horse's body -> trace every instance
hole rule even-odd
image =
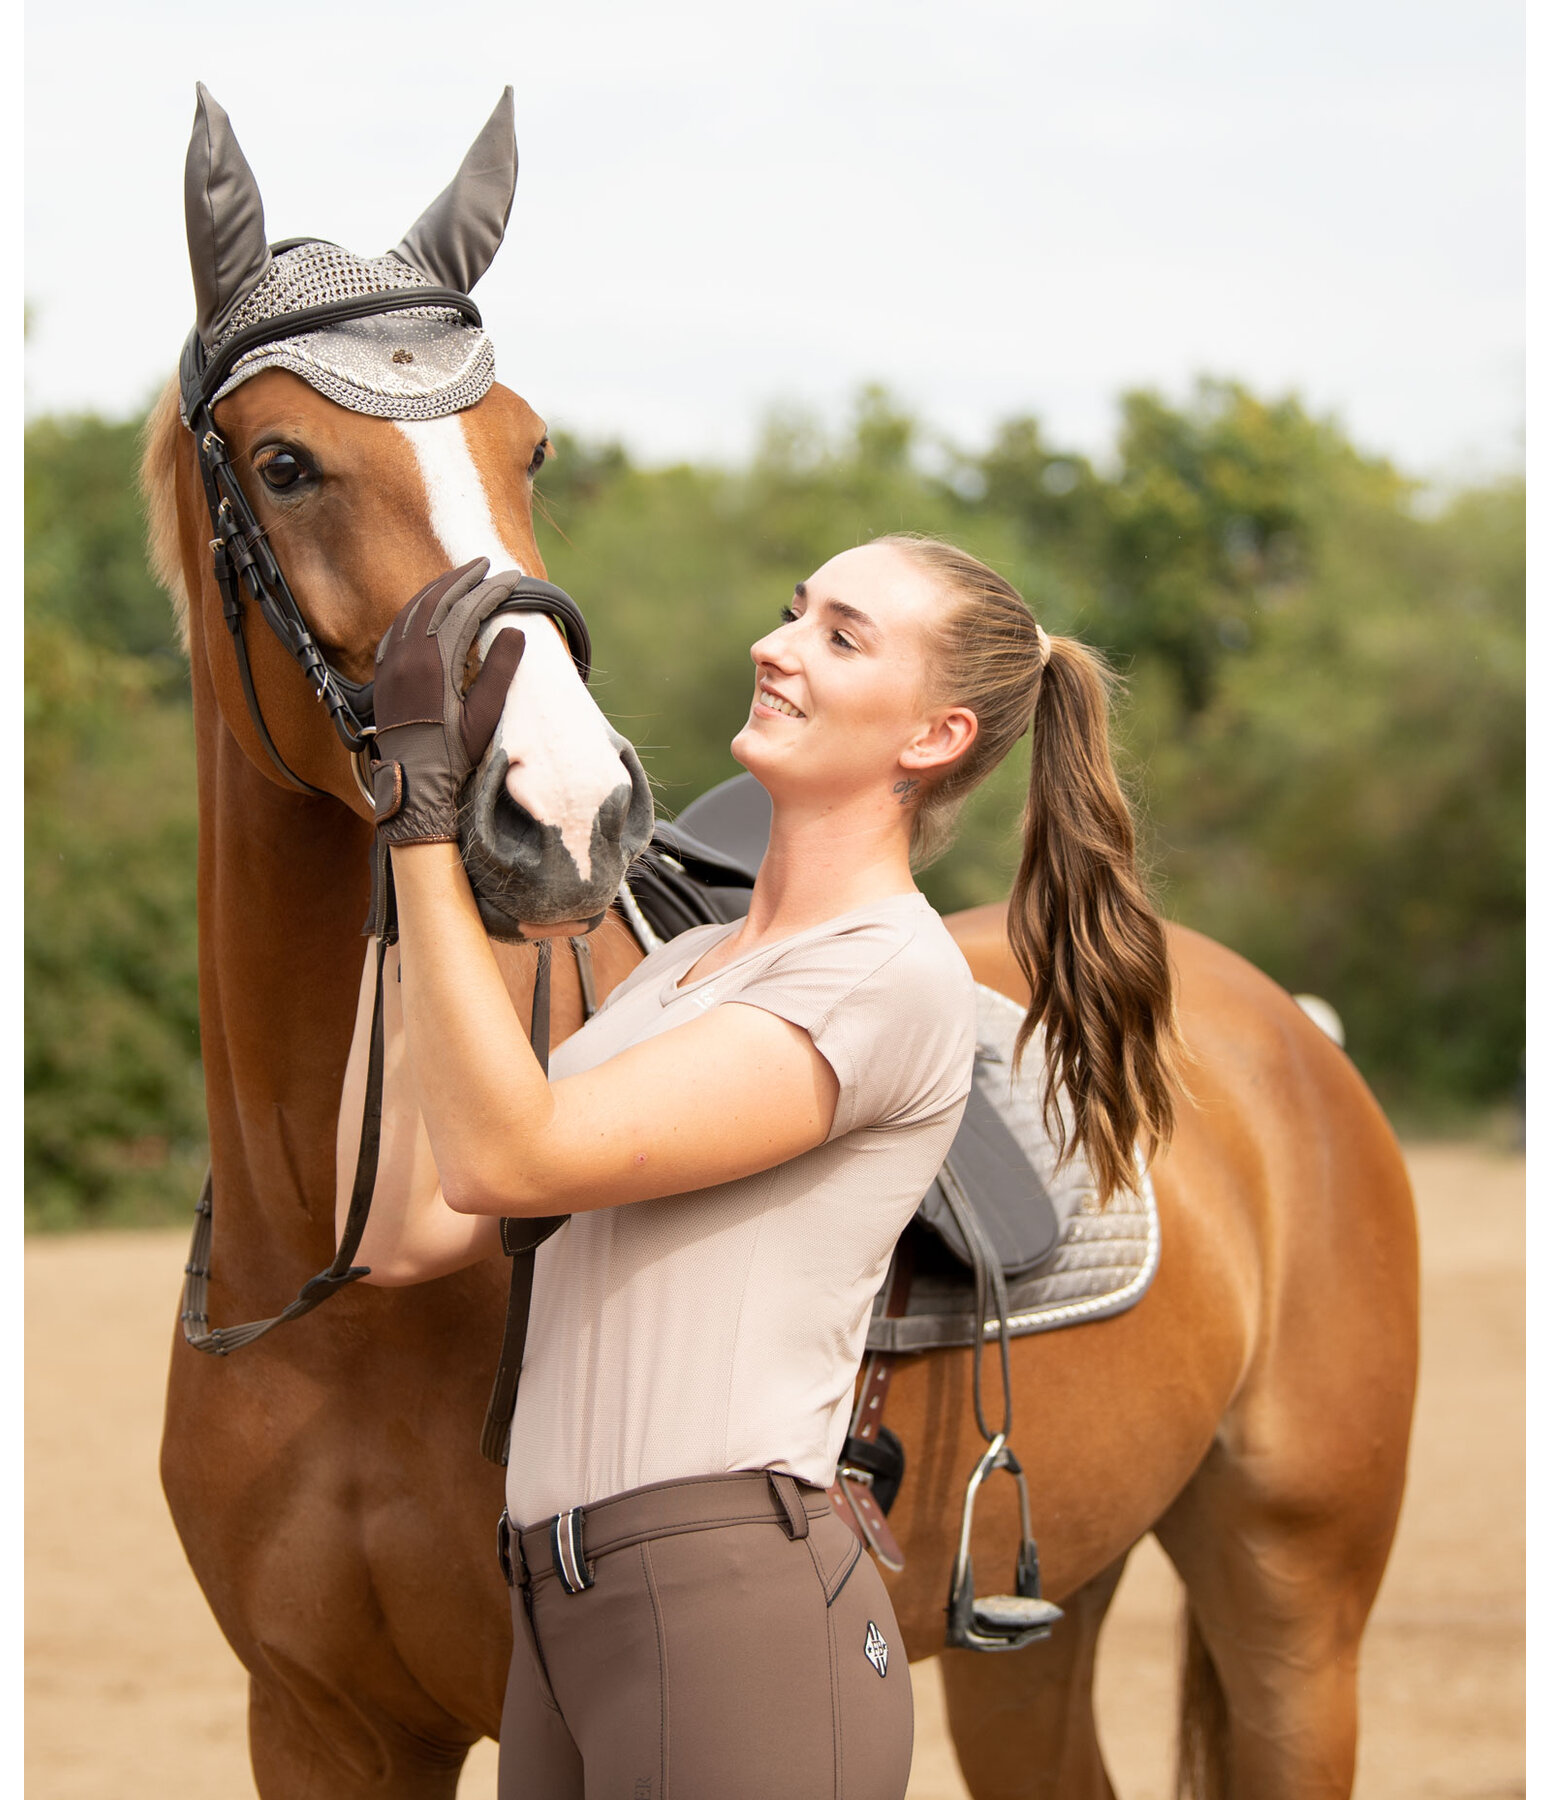
[[[1046,1592],[1068,1611],[1050,1641],[1009,1655],[948,1654],[944,1672],[955,1741],[975,1798],[1108,1794],[1092,1723],[1095,1635],[1130,1546],[1153,1529],[1185,1578],[1191,1618],[1184,1742],[1202,1792],[1265,1800],[1347,1795],[1354,1770],[1356,1656],[1400,1505],[1416,1360],[1416,1246],[1408,1186],[1396,1144],[1354,1069],[1281,991],[1220,946],[1178,930],[1171,935],[1192,1095],[1155,1177],[1164,1248],[1154,1287],[1128,1314],[1012,1344],[1017,1448],[1029,1469]],[[226,1359],[174,1342],[162,1462],[165,1490],[196,1575],[250,1676],[252,1761],[264,1800],[452,1796],[468,1745],[497,1731],[510,1629],[493,1543],[502,1477],[477,1451],[504,1307],[505,1268],[490,1264],[414,1288],[350,1287],[323,1308]],[[289,767],[332,798],[290,791],[267,758],[245,709],[211,568],[194,448],[169,393],[152,421],[145,466],[157,568],[186,607],[199,764],[201,1009],[214,1187],[212,1318],[218,1324],[267,1316],[333,1254],[338,1100],[356,1011],[368,894],[369,810],[321,711],[266,631],[249,631],[255,683]],[[344,672],[363,679],[375,642],[402,601],[447,566],[479,552],[540,575],[526,476],[544,428],[521,400],[499,386],[454,420],[472,487],[465,497],[497,541],[469,546],[445,522],[470,513],[434,495],[395,425],[343,411],[282,370],[267,370],[220,403],[218,419],[239,468],[277,424],[346,475],[325,507],[255,506],[317,636]],[[888,1408],[910,1462],[891,1520],[908,1559],[891,1592],[911,1657],[938,1654],[964,1479],[982,1447],[968,1401],[969,1353],[945,1350],[900,1364]],[[977,1510],[976,1559],[985,1588],[1011,1570],[1017,1537],[1012,1484],[990,1482]],[[949,920],[980,981],[1023,995],[996,908]],[[641,954],[612,914],[591,939],[600,993],[612,987]],[[571,958],[555,955],[554,1039],[579,1025],[582,1004]],[[518,1003],[532,987],[533,951],[504,952]]]

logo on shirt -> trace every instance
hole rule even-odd
[[[864,1648],[864,1653],[881,1678],[886,1676],[889,1648],[885,1639],[874,1622],[869,1620]]]

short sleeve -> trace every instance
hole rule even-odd
[[[874,921],[797,943],[753,972],[745,983],[721,996],[723,1003],[756,1005],[804,1029],[835,1073],[840,1091],[829,1141],[867,1127],[912,1124],[936,1117],[964,1100],[972,1079],[975,1009],[972,977],[961,952],[935,914],[927,911],[919,922]]]

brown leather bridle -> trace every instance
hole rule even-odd
[[[332,668],[317,644],[246,497],[213,418],[215,398],[241,358],[261,346],[340,323],[390,312],[430,307],[451,309],[474,328],[483,323],[473,299],[454,289],[422,284],[343,299],[283,314],[238,332],[211,355],[195,327],[184,342],[179,371],[181,413],[194,437],[212,531],[210,550],[248,710],[267,754],[291,787],[320,798],[326,792],[303,779],[285,761],[267,728],[253,680],[246,639],[245,615],[252,601],[326,707],[341,741],[350,754],[357,784],[368,802],[373,796],[364,763],[373,740],[372,685],[352,682]],[[590,677],[591,644],[584,618],[570,597],[554,585],[526,576],[518,591],[526,610],[548,613],[559,622],[584,682]],[[311,239],[286,240],[272,247],[273,255]]]
[[[247,604],[255,604],[326,707],[350,759],[358,787],[369,802],[373,797],[366,762],[375,749],[371,683],[353,683],[332,668],[318,646],[239,482],[212,413],[215,398],[240,358],[260,346],[343,322],[399,310],[448,307],[476,328],[483,323],[475,302],[457,290],[424,284],[339,300],[281,315],[236,334],[211,355],[195,327],[183,346],[179,373],[182,414],[193,436],[213,534],[209,546],[249,714],[269,757],[293,789],[317,797],[335,797],[306,781],[287,765],[267,728],[252,675],[245,630]],[[185,1341],[203,1353],[223,1357],[306,1313],[371,1270],[354,1262],[367,1222],[378,1167],[383,1058],[383,971],[387,947],[397,936],[390,906],[374,904],[372,927],[377,940],[376,977],[362,1133],[348,1214],[334,1259],[271,1318],[211,1328],[207,1311],[213,1224],[213,1170],[208,1170],[199,1197],[180,1314]],[[564,1220],[502,1220],[502,1245],[515,1258],[506,1343],[485,1433],[485,1454],[504,1462],[505,1444],[497,1413],[508,1385],[513,1403],[531,1278],[531,1251]],[[591,677],[591,642],[583,614],[564,589],[526,575],[512,590],[513,609],[547,614],[559,623],[583,683]],[[540,1063],[547,1067],[550,953],[548,941],[540,943],[529,1034]],[[311,240],[297,239],[272,246],[272,254]],[[516,1332],[515,1368],[509,1350]]]

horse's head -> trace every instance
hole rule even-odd
[[[466,291],[482,275],[503,235],[517,174],[509,88],[454,180],[392,253],[367,260],[310,239],[269,246],[257,186],[223,112],[201,88],[186,185],[190,250],[200,314],[179,378],[153,422],[145,467],[158,571],[185,601],[190,653],[205,659],[224,723],[256,767],[281,786],[328,795],[368,818],[372,807],[348,748],[369,739],[369,683],[376,644],[403,602],[445,569],[483,555],[493,569],[545,574],[532,527],[532,481],[548,449],[545,425],[521,397],[493,382],[493,354]],[[522,630],[527,642],[492,743],[464,796],[459,832],[487,921],[503,935],[596,921],[652,827],[649,789],[637,758],[592,702],[555,619],[536,612],[500,614],[485,630],[481,652],[500,630]]]

